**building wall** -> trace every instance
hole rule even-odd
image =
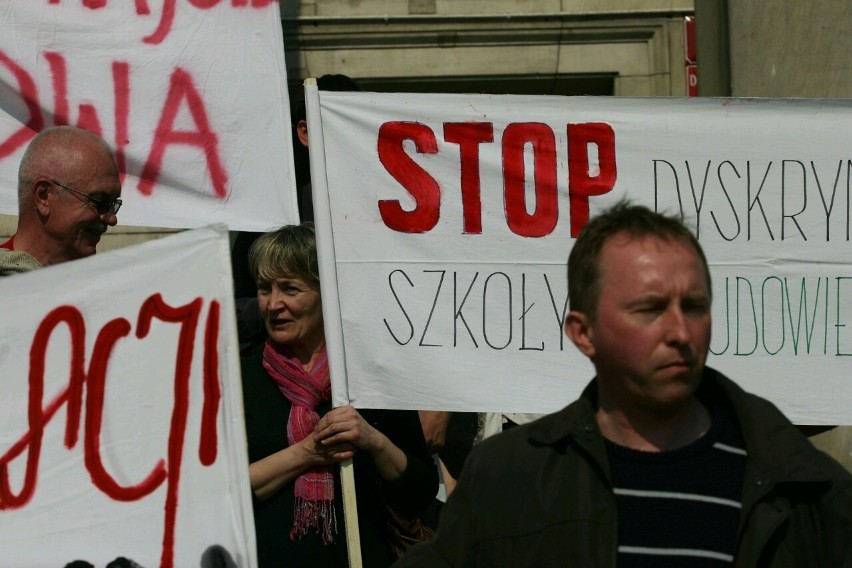
[[[727,0],[695,0],[695,10],[698,29],[699,89],[702,96],[840,98],[852,98],[852,34],[847,33],[852,25],[852,11],[849,0],[821,0],[817,2],[800,2],[796,0],[740,0],[734,3]]]
[[[739,97],[778,97],[847,98],[852,96],[852,5],[849,0],[821,0],[817,2],[803,2],[795,0],[742,0],[728,3],[732,95]]]
[[[420,0],[399,1],[337,0],[281,2],[289,78],[296,84],[308,77],[338,72],[391,89],[396,85],[410,85],[440,83],[447,92],[448,78],[479,77],[483,89],[489,89],[488,77],[514,76],[516,83],[546,77],[554,79],[589,76],[612,76],[614,85],[610,94],[632,96],[677,95],[685,94],[683,55],[683,16],[692,14],[692,0],[635,1],[473,0],[460,1]],[[559,94],[546,87],[540,94]]]

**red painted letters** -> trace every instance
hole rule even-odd
[[[20,96],[24,100],[29,116],[29,120],[5,140],[0,143],[0,159],[10,155],[29,142],[44,125],[44,120],[38,102],[38,95],[36,83],[29,74],[10,57],[0,50],[0,63],[11,71],[18,83]]]
[[[382,125],[378,139],[378,157],[387,170],[411,195],[416,203],[414,211],[407,211],[402,208],[398,200],[379,200],[378,205],[380,213],[386,225],[392,229],[403,232],[420,233],[429,231],[438,223],[441,193],[437,182],[406,154],[402,144],[406,140],[413,140],[417,153],[437,153],[437,144],[433,131],[423,124],[410,122],[390,122]]]
[[[548,125],[541,123],[512,123],[507,125],[502,134],[502,156],[505,216],[508,228],[515,234],[525,237],[543,237],[552,233],[558,224],[557,156],[555,134]],[[416,153],[435,154],[440,151],[434,132],[426,124],[411,122],[387,122],[380,127],[378,135],[378,157],[385,168],[409,193],[415,201],[414,210],[406,211],[397,200],[378,200],[378,208],[383,221],[391,230],[408,233],[428,232],[436,226],[440,218],[442,191],[437,181],[407,153],[402,144],[407,140],[413,142]],[[617,178],[614,131],[608,123],[581,123],[567,125],[568,151],[568,184],[571,236],[576,238],[589,217],[589,198],[607,193],[613,189]],[[480,144],[494,141],[493,123],[444,123],[444,141],[459,145],[460,163],[460,181],[464,234],[482,233],[480,161]],[[527,172],[524,159],[528,147],[533,158],[533,173],[535,204],[533,211],[529,211],[526,193]],[[596,146],[598,171],[593,171],[594,160],[590,160],[589,145]]]
[[[584,123],[582,124],[569,124],[567,128],[568,137],[570,205],[571,211],[571,236],[576,238],[589,219],[589,197],[602,195],[613,189],[617,177],[615,153],[615,135],[610,125],[605,123]],[[597,147],[599,168],[599,173],[593,176],[589,170],[588,147],[590,143]]]
[[[22,507],[29,502],[35,492],[42,439],[45,426],[64,403],[68,405],[64,444],[70,449],[76,444],[81,411],[82,391],[84,380],[85,325],[81,314],[74,307],[62,306],[51,311],[44,319],[37,330],[33,340],[30,352],[29,388],[28,401],[28,432],[0,458],[0,510]],[[62,322],[69,327],[72,348],[68,387],[63,390],[43,409],[45,359],[48,342],[54,330]],[[21,454],[26,448],[28,452],[23,487],[16,496],[10,486],[8,464]]]
[[[503,136],[503,161],[505,209],[508,226],[513,233],[527,237],[542,237],[551,233],[555,227],[558,219],[558,204],[557,200],[555,136],[547,125],[539,123],[515,123],[507,126]],[[526,174],[524,164],[524,150],[527,143],[532,146],[534,169],[534,182],[536,201],[536,208],[533,214],[528,214],[525,193]]]
[[[0,459],[0,510],[25,507],[32,498],[37,486],[40,456],[45,427],[62,406],[66,406],[65,447],[71,449],[76,445],[84,402],[85,407],[83,457],[85,466],[95,487],[115,501],[137,501],[149,495],[166,482],[166,495],[161,567],[173,566],[176,518],[179,501],[179,484],[189,408],[189,392],[193,353],[198,322],[204,304],[201,298],[179,307],[167,305],[159,294],[154,294],[142,304],[137,319],[136,336],[140,341],[149,335],[153,319],[180,325],[173,384],[174,397],[166,458],[158,460],[144,479],[133,485],[121,485],[105,467],[101,455],[101,431],[104,412],[107,370],[115,345],[131,333],[131,324],[124,318],[113,319],[101,329],[96,338],[87,373],[85,367],[86,328],[81,313],[73,306],[61,306],[48,313],[36,331],[30,351],[29,391],[27,404],[28,430]],[[219,303],[214,300],[210,304],[204,335],[203,391],[204,395],[199,442],[199,462],[206,466],[214,464],[217,454],[216,422],[221,397],[218,370]],[[43,406],[45,362],[49,342],[59,324],[66,324],[70,333],[71,355],[68,383],[47,406]],[[17,494],[11,487],[9,465],[25,451],[27,452],[23,486]]]
[[[206,158],[215,194],[222,199],[227,197],[226,185],[228,177],[222,165],[218,145],[218,137],[211,127],[203,101],[193,82],[190,73],[177,67],[173,72],[170,79],[170,87],[161,117],[156,130],[151,152],[142,173],[138,188],[143,195],[150,195],[160,171],[167,146],[171,144],[183,144],[197,147]],[[174,122],[183,101],[185,100],[198,131],[175,130]]]
[[[115,157],[120,176],[120,183],[124,184],[124,179],[126,172],[126,166],[125,149],[129,142],[129,132],[130,92],[129,63],[116,61],[112,65],[112,71],[115,90]]]
[[[163,42],[169,34],[173,26],[178,7],[178,0],[162,0],[162,9],[156,29],[149,36],[143,37],[142,42],[157,45]],[[237,8],[244,8],[249,6],[253,8],[263,8],[277,2],[278,0],[236,0],[230,0],[230,6]],[[221,4],[224,0],[187,0],[188,4],[195,8],[204,10],[209,9]],[[108,6],[108,0],[78,0],[84,7],[94,11]],[[147,16],[152,13],[147,0],[134,0],[136,14],[140,16]],[[62,0],[47,0],[49,4],[55,5],[60,4]]]
[[[218,135],[212,129],[204,101],[187,70],[177,68],[171,73],[169,88],[148,158],[141,173],[138,188],[143,195],[151,195],[162,168],[162,164],[167,148],[175,143],[197,147],[205,159],[215,195],[223,201],[228,197],[227,182],[229,177],[220,155]],[[9,68],[17,79],[21,95],[30,113],[30,120],[0,144],[0,159],[12,154],[28,143],[45,125],[36,84],[31,75],[0,50],[0,64]],[[114,87],[115,155],[123,183],[126,172],[126,149],[129,143],[130,84],[130,67],[127,62],[115,61],[111,66]],[[54,124],[61,125],[71,124],[66,61],[62,53],[46,52],[42,55],[47,61],[51,76],[53,92]],[[103,136],[102,124],[96,108],[91,103],[78,104],[77,126]],[[183,104],[187,107],[195,125],[195,130],[176,130],[174,121]]]
[[[459,144],[460,148],[460,163],[464,228],[464,233],[478,234],[482,232],[479,162],[479,144],[485,142],[493,142],[493,126],[489,123],[444,123],[444,137],[446,141]]]

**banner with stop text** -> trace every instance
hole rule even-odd
[[[746,389],[772,400],[795,422],[810,424],[852,424],[852,376],[852,247],[850,241],[852,161],[845,138],[852,124],[852,102],[843,100],[648,99],[418,94],[324,93],[308,87],[312,161],[323,286],[336,301],[325,298],[337,399],[363,406],[516,412],[553,412],[576,398],[593,375],[593,367],[563,335],[563,322],[568,309],[566,261],[575,239],[591,216],[623,199],[682,217],[697,235],[712,266],[713,328],[708,364],[728,374]]]
[[[298,220],[287,85],[279,3],[275,0],[219,0],[209,1],[163,0],[127,2],[82,2],[75,0],[37,0],[7,3],[0,12],[0,214],[18,214],[17,172],[27,144],[37,132],[55,125],[73,124],[100,134],[114,148],[122,179],[124,205],[118,216],[121,225],[191,228],[222,222],[237,230],[263,231]],[[73,180],[58,180],[72,186]]]
[[[0,457],[0,548],[5,566],[57,567],[78,559],[101,567],[122,556],[144,567],[213,566],[228,557],[239,566],[255,566],[255,545],[226,227],[217,225],[0,280]]]

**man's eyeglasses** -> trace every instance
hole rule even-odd
[[[52,183],[66,190],[74,195],[79,199],[92,205],[100,216],[108,213],[117,214],[122,204],[122,200],[118,198],[112,199],[99,199],[80,192],[64,185],[55,180],[51,180]]]

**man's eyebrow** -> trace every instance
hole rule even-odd
[[[650,292],[634,298],[625,303],[629,307],[634,307],[638,305],[649,304],[654,304],[662,302],[669,302],[668,298],[666,295]]]

